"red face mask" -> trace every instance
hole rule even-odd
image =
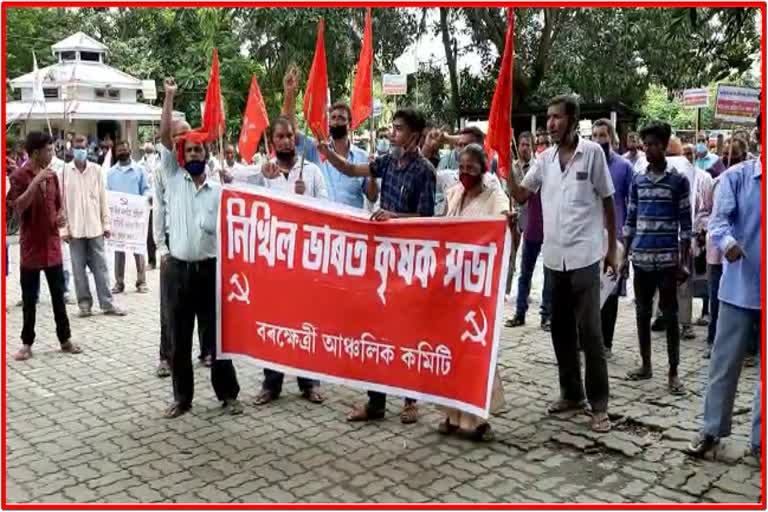
[[[467,173],[460,173],[459,179],[463,186],[465,190],[470,190],[474,188],[482,179],[482,175],[474,175]]]

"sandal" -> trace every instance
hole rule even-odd
[[[173,419],[183,415],[187,413],[191,409],[191,405],[186,405],[176,402],[168,408],[164,414],[165,419]]]
[[[457,432],[460,426],[451,424],[447,417],[444,421],[439,424],[437,429],[440,434],[447,435],[453,434]]]
[[[323,403],[324,397],[314,388],[303,391],[301,396],[305,399],[312,403],[319,404]]]
[[[490,442],[495,440],[495,435],[489,423],[485,423],[478,426],[474,431],[472,435],[472,440],[479,442]]]
[[[13,356],[14,360],[19,361],[24,361],[29,359],[33,356],[31,346],[27,345],[23,345]]]
[[[550,404],[547,410],[548,414],[554,414],[571,411],[584,411],[588,409],[588,405],[586,400],[582,400],[578,401],[572,400],[560,399]]]
[[[417,406],[413,403],[405,404],[401,412],[400,417],[401,423],[406,424],[410,424],[418,422],[418,410]]]
[[[268,390],[262,390],[259,394],[254,402],[254,405],[259,406],[267,404],[279,398],[272,392]]]
[[[378,411],[369,409],[370,408],[366,405],[362,406],[356,406],[352,411],[347,417],[347,422],[358,422],[383,419],[385,415],[385,411],[383,410]]]
[[[158,366],[156,372],[156,376],[160,378],[163,378],[168,377],[171,375],[171,371],[169,365],[166,361],[161,361]]]
[[[607,413],[603,412],[601,413],[594,413],[590,422],[590,427],[593,432],[600,433],[606,433],[610,432],[611,428],[611,423]]]
[[[505,321],[505,327],[516,327],[525,325],[525,321],[524,317],[518,316],[517,315],[512,318]]]
[[[61,351],[66,353],[73,354],[78,354],[82,353],[82,349],[80,346],[76,345],[70,341],[68,341],[61,345]]]
[[[685,388],[677,376],[669,379],[668,386],[668,390],[670,394],[678,396],[687,394]]]
[[[239,415],[243,413],[244,409],[242,405],[239,400],[235,399],[228,399],[224,401],[222,406],[229,415]]]
[[[629,371],[626,376],[626,380],[634,381],[647,380],[652,378],[653,376],[652,370],[650,368],[646,368],[642,367]]]

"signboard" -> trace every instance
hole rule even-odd
[[[510,246],[509,229],[505,218],[463,219],[407,219],[373,223],[366,214],[296,196],[276,195],[274,190],[236,186],[224,186],[219,210],[218,299],[218,352],[222,358],[247,356],[263,367],[315,379],[438,403],[487,417],[502,324],[503,296]]]
[[[107,199],[111,220],[111,235],[107,242],[108,249],[112,251],[120,251],[147,256],[147,240],[149,225],[149,219],[150,207],[147,197],[111,191],[107,191]]]
[[[709,90],[706,88],[698,88],[694,89],[687,89],[683,91],[683,106],[686,108],[703,108],[708,106],[709,96]]]
[[[759,90],[745,87],[720,84],[718,87],[715,105],[715,118],[738,124],[755,124],[760,108]]]
[[[385,95],[403,95],[407,93],[407,75],[403,74],[383,74],[383,91]]]
[[[156,85],[154,80],[141,80],[141,89],[143,97],[146,100],[153,101],[157,99],[157,92]]]

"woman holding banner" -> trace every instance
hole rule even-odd
[[[459,155],[459,182],[445,193],[447,206],[446,216],[465,217],[476,217],[506,215],[510,221],[510,226],[514,225],[514,216],[510,211],[510,203],[508,197],[495,181],[495,177],[488,173],[487,157],[482,147],[477,144],[468,144]],[[474,440],[487,442],[494,440],[494,434],[488,421],[481,417],[450,408],[444,408],[446,415],[444,422],[440,424],[438,429],[441,434],[466,433]],[[502,384],[496,370],[493,384],[490,409],[491,413],[498,412],[504,404]]]

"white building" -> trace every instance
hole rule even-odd
[[[99,141],[108,134],[113,141],[126,139],[130,141],[134,150],[138,149],[138,125],[143,124],[159,126],[162,109],[139,101],[140,91],[145,91],[149,97],[156,95],[154,81],[146,83],[106,64],[107,47],[82,32],[78,32],[50,47],[58,63],[38,70],[42,80],[45,104],[33,101],[34,71],[8,81],[12,89],[21,89],[21,100],[6,102],[6,125],[18,124],[22,136],[31,131],[47,131],[46,115],[50,122],[55,138],[63,138],[64,133],[71,132],[98,137]],[[183,113],[175,112],[173,117],[184,118]]]

